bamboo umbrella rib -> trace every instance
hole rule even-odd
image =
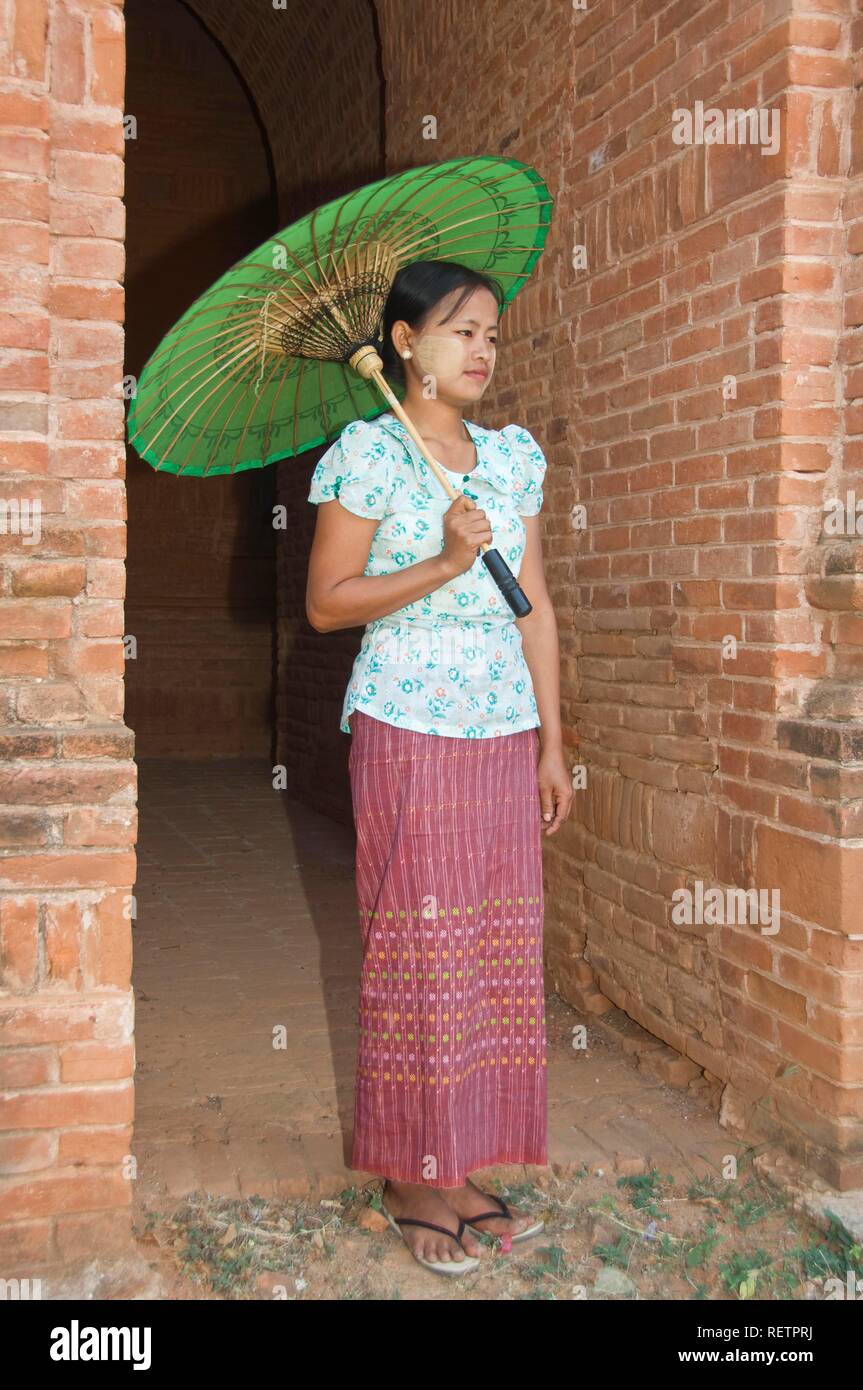
[[[233,415],[245,398],[248,402],[249,408],[245,427],[235,450],[235,458],[238,449],[247,432],[249,424],[253,415],[256,402],[255,396],[250,398],[244,383],[238,381],[235,385],[239,392],[235,403],[230,413],[224,421],[216,440],[210,449],[207,464],[204,469],[203,476],[207,476],[210,470],[210,461],[217,457],[221,441]],[[218,401],[206,423],[198,431],[198,439],[202,436],[213,416],[222,402]],[[273,359],[273,374],[278,366],[278,359]]]
[[[261,466],[265,465],[268,459],[270,436],[271,438],[273,419],[281,388],[279,386],[272,394],[262,439],[261,454]],[[293,363],[291,371],[283,374],[281,385],[286,383],[290,376],[300,375]],[[273,372],[274,376],[278,363],[278,359],[274,359]]]
[[[396,214],[400,213],[411,196],[412,192],[411,186],[406,183],[397,185],[398,188],[406,189],[404,198],[391,210],[383,224],[384,228],[395,221]],[[435,191],[439,191],[440,176],[435,177],[435,166],[425,167],[418,171],[418,182],[428,181]],[[379,229],[378,224],[387,200],[377,211],[371,225],[373,235],[378,236],[383,235]],[[476,161],[476,156],[470,156],[460,162],[463,170]],[[457,166],[450,166],[446,179],[454,181],[457,176]],[[410,207],[411,216],[415,217],[418,210],[423,207],[423,201]],[[351,234],[355,234],[356,220]]]
[[[266,380],[265,389],[270,391],[270,401],[262,440],[262,467],[266,461],[276,410],[282,391],[291,379],[299,375],[299,362],[292,358],[289,370],[281,373],[275,388],[271,390],[275,379],[279,374],[279,368],[286,359],[273,356],[271,369]],[[249,416],[240,439],[238,439],[235,450],[235,457],[241,447],[253,418],[257,398],[251,398],[249,404]]]
[[[523,169],[512,169],[507,173],[499,175],[471,187],[473,188],[497,188],[509,178],[523,175]],[[446,190],[447,184],[455,182],[455,178],[448,174],[445,180],[435,177],[433,168],[428,174],[429,184],[431,191],[429,198]],[[465,196],[467,190],[461,185],[448,199],[433,203],[431,210],[433,214],[438,215],[441,209],[456,198]],[[414,221],[418,220],[418,215],[429,200],[429,199],[411,205],[410,212]],[[372,226],[375,235],[381,235],[373,221]],[[476,204],[484,200],[477,198]],[[441,181],[445,189],[441,190]]]
[[[324,375],[322,363],[318,362],[317,384],[320,409],[326,436],[329,437],[331,432],[330,419],[325,398],[325,394],[323,388],[323,379]]]
[[[404,198],[410,197],[410,190],[413,180],[404,175],[394,174],[383,184],[367,190],[363,190],[364,195],[363,200],[346,239],[346,244],[351,244],[356,234],[356,230],[365,209],[372,201],[378,197],[386,186],[387,181],[392,185],[383,202],[376,212],[375,217],[379,217],[381,212],[391,197],[401,189],[409,189]],[[342,211],[347,208],[350,199],[346,199],[345,204],[337,208],[336,221],[331,235],[334,236]],[[428,172],[424,168],[416,171],[417,181]]]
[[[294,402],[293,429],[293,434],[292,445],[294,456],[296,456],[297,452],[299,412],[299,402],[302,385],[302,380],[308,365],[308,359],[301,359],[300,365],[299,376]]]
[[[421,233],[419,242],[405,242],[397,244],[399,250],[406,249],[409,253],[419,244],[433,236],[438,238],[455,229],[492,218],[499,224],[500,216],[498,210],[493,209],[471,218],[465,218],[459,221],[448,223],[443,227],[438,227]],[[530,222],[523,224],[512,224],[512,229],[524,230],[531,229],[537,230],[545,224],[539,222]],[[515,205],[508,211],[513,211],[525,207],[537,207],[536,203]],[[441,243],[446,245],[446,240]]]
[[[203,436],[213,418],[222,406],[227,404],[225,397],[217,395],[216,400],[208,417],[203,423],[199,423],[196,434],[189,431],[191,438],[191,444],[185,456],[178,464],[177,472],[182,474],[189,459],[192,455],[197,445],[203,440]],[[241,403],[246,392],[242,389],[237,395],[232,409],[223,425],[220,435],[236,410]],[[203,477],[207,475],[208,469],[205,465]],[[208,456],[208,463],[213,454],[212,449]]]
[[[195,372],[188,372],[188,362],[167,377],[161,378],[163,386],[172,380],[174,376],[181,374],[181,381],[177,390],[196,382],[198,378],[204,375],[214,363],[220,372],[224,370],[225,362],[229,365],[238,358],[231,358],[230,354],[237,345],[235,338],[219,356],[208,351],[202,354],[191,366],[203,361],[203,366]],[[132,436],[134,438],[147,429],[151,418],[158,415],[172,401],[175,391],[170,391],[163,397],[155,394],[150,417],[139,426],[137,412],[135,418],[135,429]],[[248,347],[254,356],[260,350],[256,340],[250,337],[241,345],[241,349]],[[209,339],[206,346],[209,350],[210,344]],[[177,357],[183,355],[178,352]],[[194,394],[195,387],[190,394]]]
[[[179,402],[172,413],[164,422],[153,438],[149,443],[148,447],[153,448],[159,437],[187,402],[196,395],[199,388],[195,388],[189,395]],[[213,388],[211,392],[200,401],[190,415],[181,424],[180,429],[186,428],[197,412],[206,402],[213,393],[218,390],[221,383],[220,380]],[[168,448],[160,460],[159,467],[167,456],[174,441],[172,440]],[[207,385],[212,376],[221,376],[220,372],[214,372],[211,377],[201,384],[203,386]],[[244,354],[247,356],[254,356],[254,351]],[[238,357],[242,355],[238,353]]]

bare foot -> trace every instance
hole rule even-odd
[[[443,1189],[446,1201],[456,1214],[469,1222],[472,1216],[495,1209],[497,1204],[487,1196],[469,1180],[461,1188]],[[515,1235],[535,1223],[537,1217],[520,1213],[518,1209],[507,1203],[512,1214],[511,1218],[504,1217],[502,1213],[498,1218],[483,1220],[477,1230],[494,1236]]]
[[[466,1229],[462,1235],[462,1247],[456,1238],[458,1227],[452,1208],[440,1191],[423,1184],[413,1184],[384,1179],[383,1200],[394,1219],[407,1218],[432,1222],[453,1232],[452,1238],[424,1227],[405,1224],[399,1228],[413,1254],[429,1261],[462,1263],[467,1255],[480,1257],[482,1250],[480,1242]]]

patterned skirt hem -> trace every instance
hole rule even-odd
[[[460,1178],[447,1182],[425,1180],[415,1174],[403,1174],[390,1171],[384,1173],[383,1168],[392,1166],[384,1162],[381,1166],[351,1163],[346,1166],[352,1171],[368,1173],[375,1177],[386,1178],[392,1181],[415,1184],[419,1183],[435,1189],[446,1189],[464,1186],[467,1175],[503,1164],[520,1164],[539,1167],[549,1167],[547,1149],[537,1155],[524,1157],[523,1153],[497,1155],[486,1160],[470,1164]]]

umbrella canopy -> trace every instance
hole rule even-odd
[[[365,186],[315,209],[236,263],[182,315],[146,363],[130,405],[127,436],[139,455],[159,471],[201,477],[259,468],[334,440],[350,420],[374,418],[388,407],[377,384],[357,372],[361,349],[381,346],[381,316],[398,268],[416,260],[453,260],[498,279],[507,305],[525,283],[542,251],[550,223],[552,198],[537,171],[513,159],[478,156],[415,168]]]

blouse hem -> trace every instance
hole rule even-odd
[[[541,721],[537,720],[529,724],[523,723],[513,727],[507,726],[505,730],[485,735],[467,735],[460,731],[452,732],[437,728],[430,729],[416,724],[402,721],[397,722],[385,719],[380,714],[376,714],[369,710],[356,706],[350,712],[348,719],[356,710],[392,727],[425,734],[442,737],[473,738],[484,741],[526,731],[528,729],[541,727]],[[340,732],[352,733],[345,721],[340,724]]]

